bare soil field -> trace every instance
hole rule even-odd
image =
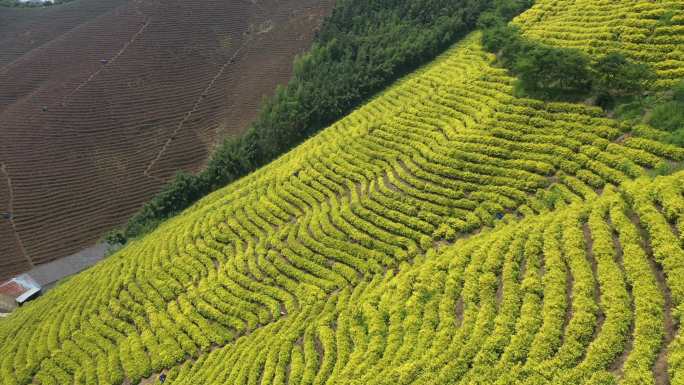
[[[121,224],[180,170],[195,172],[202,168],[214,146],[223,138],[243,132],[256,115],[261,100],[290,78],[293,57],[307,49],[324,16],[332,9],[333,0],[169,0],[77,0],[63,5],[38,9],[0,9],[0,229],[0,278],[73,253],[95,243],[104,232]]]

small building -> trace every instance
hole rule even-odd
[[[36,6],[37,5],[50,5],[54,3],[54,1],[52,0],[15,0],[18,2],[17,3]]]
[[[21,275],[0,283],[0,295],[2,295],[13,299],[16,305],[20,305],[38,296],[41,292],[42,288],[32,277],[27,274],[21,274]]]

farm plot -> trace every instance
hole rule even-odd
[[[357,284],[316,299],[311,289],[296,312],[199,359],[177,367],[169,373],[172,384],[217,383],[247,384],[260,377],[262,384],[394,384],[532,384],[547,383],[580,384],[639,384],[676,382],[682,377],[683,339],[672,327],[672,314],[682,307],[681,282],[683,250],[678,245],[678,232],[669,229],[669,222],[681,227],[684,202],[681,173],[669,178],[627,184],[624,189],[608,188],[591,203],[568,202],[554,212],[532,216],[455,243],[439,251],[431,251],[394,271],[368,277]]]
[[[88,22],[106,14],[126,4],[126,0],[113,1],[105,0],[93,0],[91,1],[80,1],[64,4],[58,7],[46,7],[29,9],[25,8],[9,8],[3,7],[0,13],[0,68],[4,69],[14,61],[33,50],[40,47]]]
[[[478,34],[472,34],[436,60],[270,165],[213,194],[93,268],[74,277],[0,324],[0,374],[5,384],[131,384],[170,368],[172,383],[426,383],[515,383],[652,382],[657,378],[681,379],[682,339],[677,329],[683,301],[681,232],[683,173],[651,182],[646,171],[662,163],[684,159],[683,149],[638,136],[623,137],[629,127],[603,117],[598,109],[576,104],[543,102],[513,97],[513,80],[481,48]]]
[[[122,223],[180,170],[198,171],[218,141],[242,132],[256,115],[260,100],[289,79],[293,57],[307,48],[318,26],[333,4],[328,0],[252,1],[129,1],[93,3],[77,1],[43,10],[10,10],[14,30],[1,29],[0,44],[7,49],[0,60],[0,159],[13,178],[13,219],[17,236],[3,226],[2,238],[21,238],[25,254],[2,253],[2,261],[45,262],[73,253],[95,242],[107,230]],[[0,276],[8,276],[13,270],[0,269]],[[83,5],[82,19],[74,15]]]

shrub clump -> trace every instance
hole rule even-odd
[[[517,27],[508,24],[508,20],[501,14],[486,14],[479,21],[483,30],[483,44],[484,48],[497,54],[499,61],[518,77],[517,92],[522,96],[529,96],[549,100],[574,101],[592,97],[603,107],[612,107],[616,99],[643,94],[651,85],[656,76],[648,65],[633,62],[617,51],[600,57],[593,61],[580,50],[566,48],[554,47],[524,39]]]

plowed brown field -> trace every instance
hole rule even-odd
[[[0,9],[0,201],[0,278],[75,252],[94,243],[105,231],[121,224],[180,170],[195,172],[203,166],[215,144],[224,137],[241,133],[256,115],[260,101],[290,77],[293,57],[308,48],[317,27],[332,7],[333,0],[78,0],[64,5],[39,9]]]

